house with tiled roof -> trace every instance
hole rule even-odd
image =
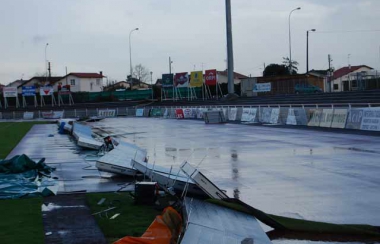
[[[24,80],[20,83],[18,83],[17,88],[19,94],[22,93],[22,87],[25,86],[34,86],[37,88],[44,86],[50,85],[54,85],[57,82],[62,79],[62,76],[50,76],[52,77],[44,76],[34,76],[28,80]]]
[[[356,90],[358,89],[360,85],[358,77],[362,78],[362,74],[366,74],[364,73],[369,72],[374,69],[366,65],[358,65],[356,66],[348,66],[340,68],[333,72],[332,80],[333,92],[349,91]]]
[[[53,85],[55,91],[58,90],[58,86],[60,85],[62,86],[69,85],[72,92],[98,92],[102,91],[103,85],[103,81],[104,77],[102,71],[98,72],[100,73],[93,73],[73,72],[68,74],[61,79],[56,83]]]
[[[228,83],[228,74],[227,70],[223,70],[225,71],[217,71],[217,79],[218,83],[222,84],[224,83]],[[235,72],[234,73],[234,84],[240,84],[241,80],[249,78],[249,77],[239,73]]]

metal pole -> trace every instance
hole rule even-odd
[[[307,68],[306,69],[306,73],[310,72],[309,71],[309,65],[308,50],[308,43],[309,31],[307,31],[307,41],[306,50],[307,48],[306,55],[306,64]]]
[[[302,9],[299,7],[297,8],[292,10],[289,15],[289,22],[288,20],[289,28],[289,70],[291,73],[292,69],[292,59],[291,54],[292,56],[291,51],[291,26],[290,21],[291,15],[294,11]]]
[[[130,76],[132,79],[133,70],[132,65],[132,61],[131,46],[131,35],[133,31],[139,30],[139,28],[134,28],[136,29],[131,30],[129,34],[129,45],[130,61]]]
[[[151,78],[151,83],[152,97],[152,101],[154,99],[153,92],[153,83],[152,76],[153,72],[152,71],[150,72]]]
[[[47,83],[47,48],[49,44],[50,43],[46,43],[45,48],[45,74],[46,80],[45,80]]]
[[[227,40],[227,52],[228,70],[227,68],[228,76],[228,93],[230,94],[234,94],[234,69],[233,52],[232,31],[231,7],[231,0],[227,0],[225,1],[226,7],[226,26],[227,32],[226,30]]]

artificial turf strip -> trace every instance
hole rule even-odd
[[[141,236],[151,224],[157,215],[161,214],[161,211],[155,210],[153,206],[135,205],[131,196],[127,193],[90,193],[85,195],[87,204],[90,208],[92,213],[98,212],[113,207],[117,207],[116,209],[108,212],[108,218],[104,214],[95,216],[98,225],[109,243],[111,243],[125,236]],[[112,216],[117,213],[121,213],[118,217],[112,220],[108,219]],[[100,205],[96,204],[103,198],[106,199],[104,203]]]
[[[47,122],[1,122],[0,125],[0,159],[5,159],[8,154],[12,151],[21,140],[27,132],[31,129],[33,125],[38,124],[45,123]]]
[[[13,200],[0,200],[0,243],[3,244],[28,243],[29,244],[39,244],[44,243],[43,223],[41,211],[42,199],[43,198],[37,197],[33,198],[21,199]]]

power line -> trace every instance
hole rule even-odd
[[[329,31],[319,31],[313,32],[314,34],[323,33],[328,33],[326,34],[331,33],[356,33],[373,32],[380,32],[380,28],[379,30],[337,30],[333,31],[335,30]]]

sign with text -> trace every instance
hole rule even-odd
[[[364,111],[364,109],[350,109],[348,113],[347,120],[345,128],[348,129],[360,129],[361,127],[362,120]]]
[[[323,110],[321,109],[310,109],[309,111],[310,115],[310,119],[307,125],[310,126],[319,126],[320,124],[322,114]]]
[[[323,109],[320,120],[319,126],[322,127],[326,127],[330,128],[333,120],[333,116],[334,110],[332,109]]]
[[[116,110],[112,109],[113,110],[98,110],[98,116],[101,117],[115,117],[116,115]]]
[[[372,109],[365,110],[363,114],[362,121],[360,129],[362,130],[379,131],[380,131],[380,109],[374,109],[370,108]]]
[[[53,87],[49,86],[45,86],[47,87],[41,87],[40,90],[40,96],[52,96],[54,92]]]
[[[263,107],[265,108],[262,108],[262,110],[260,118],[260,122],[265,123],[270,123],[272,111],[272,108],[267,107]]]
[[[34,118],[34,113],[32,112],[24,112],[23,115],[23,119],[26,120],[30,120]]]
[[[211,70],[206,70],[205,73],[205,84],[209,86],[215,86],[217,83],[217,70],[215,69]]]
[[[36,94],[36,90],[35,86],[23,86],[22,89],[22,96],[35,96]]]
[[[64,112],[65,111],[49,111],[47,112],[41,112],[41,114],[42,118],[47,119],[59,119],[63,118]]]
[[[193,71],[192,73],[191,71],[190,86],[193,87],[202,87],[203,83],[203,72],[201,71]]]
[[[18,93],[17,92],[17,87],[3,87],[3,96],[4,98],[13,97],[17,97]]]
[[[334,115],[331,127],[334,128],[345,128],[346,123],[347,119],[347,109],[334,109]]]
[[[165,88],[173,87],[173,74],[162,74],[162,87]]]
[[[243,108],[242,116],[241,121],[244,122],[255,122],[256,118],[257,110],[257,108]]]
[[[280,112],[280,109],[278,108],[273,108],[271,112],[270,123],[273,124],[278,124]]]
[[[181,109],[183,110],[183,114],[185,119],[192,118],[196,117],[196,112],[194,117],[193,109],[189,108],[184,108],[186,109]]]
[[[234,121],[236,120],[237,114],[237,108],[229,108],[229,114],[228,116],[229,120]]]
[[[135,113],[136,117],[143,117],[144,113],[144,109],[136,109],[136,115]]]
[[[176,119],[184,119],[184,114],[182,109],[176,109],[175,111]]]
[[[188,74],[187,72],[182,72],[184,73],[176,73],[174,77],[174,85],[179,88],[180,87],[188,87],[189,83],[189,79]]]
[[[270,92],[271,90],[271,84],[270,82],[268,83],[257,83],[254,85],[253,92]]]

